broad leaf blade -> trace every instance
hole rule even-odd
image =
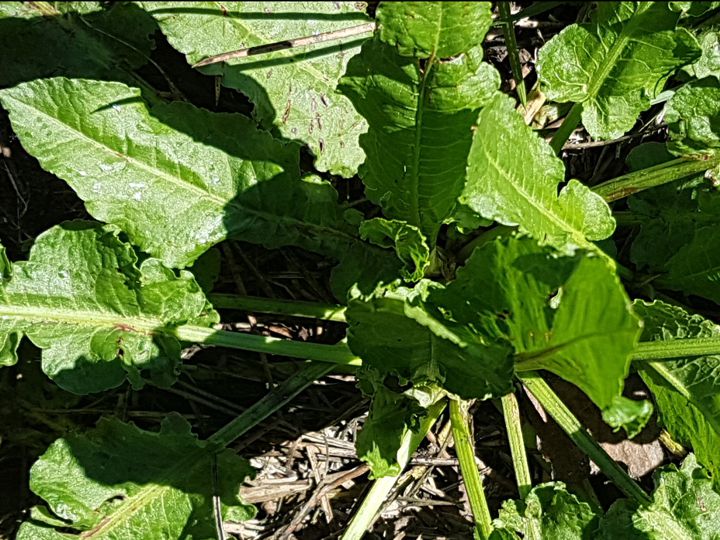
[[[640,334],[640,323],[632,311],[630,302],[619,280],[605,259],[594,254],[580,251],[572,256],[562,256],[549,247],[540,247],[532,239],[511,237],[496,240],[476,249],[463,268],[458,270],[456,279],[443,290],[438,290],[430,299],[437,310],[458,324],[472,327],[489,338],[509,341],[522,359],[532,359],[533,368],[549,370],[579,387],[602,409],[616,408],[629,369],[631,353]]]
[[[138,7],[128,4],[117,4],[104,11],[98,2],[55,2],[55,7],[48,2],[3,2],[0,6],[0,33],[3,37],[3,66],[0,72],[0,87],[10,87],[24,81],[61,75],[109,80],[118,80],[131,83],[138,81],[130,70],[141,66],[147,62],[154,43],[150,37],[156,29],[155,21]],[[37,43],[42,43],[42,51],[38,50]]]
[[[54,228],[39,236],[31,250],[29,260],[12,264],[12,277],[0,282],[0,361],[5,364],[16,362],[15,350],[22,336],[26,336],[41,349],[43,370],[61,387],[75,393],[89,393],[116,387],[128,377],[135,386],[141,386],[147,378],[156,384],[168,385],[174,381],[176,368],[180,359],[180,344],[174,337],[157,331],[186,323],[206,326],[219,320],[192,275],[184,271],[176,274],[154,259],[146,259],[140,266],[132,248],[119,240],[117,229],[74,221]]]
[[[490,2],[384,2],[378,7],[377,17],[380,27],[380,40],[396,47],[401,55],[421,58],[435,57],[448,58],[467,51],[482,43],[492,21]]]
[[[396,376],[417,386],[437,384],[446,390],[465,398],[485,398],[504,395],[510,390],[513,368],[508,349],[503,345],[491,343],[472,329],[459,326],[430,313],[425,304],[435,290],[439,290],[441,286],[429,281],[422,281],[413,288],[379,288],[371,295],[357,295],[349,301],[346,315],[349,324],[348,343],[353,352],[362,357],[363,362],[383,376]]]
[[[370,126],[367,134],[361,136],[360,143],[368,157],[360,171],[368,198],[382,206],[388,217],[403,220],[420,229],[433,246],[441,224],[449,221],[466,179],[466,164],[472,138],[472,128],[479,110],[494,95],[499,84],[498,73],[482,60],[482,48],[477,46],[448,61],[431,58],[422,68],[417,58],[402,56],[393,46],[382,43],[377,37],[363,45],[361,53],[350,61],[339,88],[352,101],[359,113],[366,118]],[[386,9],[399,9],[400,4],[392,4]],[[425,8],[432,9],[436,3],[427,3]]]
[[[361,38],[347,42],[333,42],[314,47],[268,54],[256,61],[244,59],[202,68],[208,74],[221,76],[223,86],[237,89],[246,94],[255,105],[255,115],[266,127],[275,126],[284,137],[306,142],[315,156],[317,169],[351,177],[364,158],[356,138],[368,128],[347,98],[335,92],[337,82],[344,72],[347,62],[359,49]],[[155,18],[171,45],[186,55],[189,63],[195,63],[207,57],[226,52],[351,27],[368,21],[361,4],[354,2],[234,2],[221,5],[215,2],[147,2],[141,4]]]
[[[19,540],[34,540],[38,538],[85,538],[90,539],[137,538],[139,534],[146,538],[211,538],[216,533],[212,497],[215,491],[219,496],[226,519],[252,518],[256,510],[238,497],[239,487],[253,472],[248,462],[226,449],[215,456],[214,451],[190,433],[190,425],[179,415],[171,415],[163,421],[160,432],[149,432],[113,419],[102,419],[97,428],[84,435],[71,436],[57,440],[31,468],[30,486],[34,493],[46,501],[55,516],[65,522],[63,529],[77,531],[73,534],[63,534],[40,523],[26,523],[21,526],[18,536]],[[213,474],[213,459],[218,470]],[[219,480],[215,487],[213,476]]]
[[[519,225],[520,230],[526,232],[543,244],[550,244],[562,250],[570,246],[589,246],[588,240],[601,240],[611,235],[615,225],[609,208],[602,198],[577,181],[572,179],[558,194],[558,185],[565,180],[564,164],[554,154],[549,146],[528,127],[514,108],[513,100],[500,94],[493,101],[482,109],[478,116],[468,164],[468,181],[459,201],[483,217],[496,220],[506,225]]]
[[[566,538],[581,539],[589,539],[593,537],[599,521],[599,509],[579,499],[568,491],[561,481],[536,485],[525,499],[520,501],[504,501],[498,517],[493,523],[497,530],[511,534],[513,538],[524,538],[533,540]],[[496,540],[495,536],[491,536],[491,540]]]
[[[633,127],[639,113],[650,107],[651,102],[662,90],[666,80],[674,71],[698,58],[700,51],[697,41],[691,33],[684,29],[676,29],[677,14],[670,11],[666,2],[609,2],[599,4],[592,22],[585,24],[574,24],[564,29],[540,50],[538,68],[548,98],[560,102],[577,102],[583,105],[582,121],[591,136],[598,138],[617,138]]]
[[[0,92],[0,100],[10,112],[11,121],[25,148],[42,162],[43,167],[68,182],[82,198],[92,216],[119,226],[137,246],[173,267],[189,265],[208,248],[229,236],[273,247],[293,245],[348,261],[349,268],[338,269],[335,289],[341,298],[352,283],[363,279],[375,286],[375,276],[393,274],[398,265],[389,252],[365,244],[358,239],[358,219],[348,220],[331,185],[313,178],[298,180],[298,146],[276,140],[239,114],[212,113],[180,102],[148,108],[141,100],[138,90],[116,83],[58,78],[31,82]],[[358,261],[376,259],[375,274],[360,277]]]
[[[671,465],[655,473],[654,478],[656,487],[651,504],[639,506],[627,500],[618,501],[612,505],[598,527],[598,537],[607,540],[622,538],[641,538],[651,540],[711,540],[720,537],[720,523],[717,518],[720,513],[720,495],[712,489],[712,484],[705,471],[698,466],[695,457],[691,454],[684,461],[679,469],[675,465]]]
[[[668,144],[668,149],[676,155],[720,152],[720,83],[717,79],[707,78],[681,87],[673,96],[669,102],[665,114],[665,119],[668,123],[671,140]]]
[[[706,356],[651,363],[640,370],[640,374],[651,390],[658,408],[661,421],[676,440],[693,448],[698,460],[711,472],[716,485],[720,485],[720,456],[717,451],[720,446],[720,356]],[[720,337],[720,327],[698,315],[691,315],[680,308],[658,301],[651,303],[635,301],[636,310],[644,321],[643,339],[669,341],[691,338]]]

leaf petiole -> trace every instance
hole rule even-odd
[[[594,439],[538,373],[530,372],[519,376],[524,385],[570,438],[598,467],[605,475],[609,477],[624,494],[633,500],[641,504],[650,503],[651,499],[643,490],[605,451]]]
[[[523,435],[519,408],[517,398],[513,392],[502,397],[502,407],[512,458],[520,498],[523,499],[529,494],[532,488],[532,484]]]
[[[450,414],[452,430],[455,447],[469,502],[475,519],[476,529],[483,539],[488,539],[493,529],[492,520],[485,496],[481,477],[475,459],[475,448],[469,425],[471,418],[467,409],[467,403],[452,399],[450,403]]]

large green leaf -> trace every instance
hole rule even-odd
[[[458,57],[445,61],[433,56],[422,63],[418,58],[403,56],[392,46],[384,43],[377,37],[363,45],[361,53],[350,61],[339,88],[352,102],[369,123],[369,132],[359,138],[367,158],[360,172],[369,199],[382,206],[387,216],[405,221],[419,228],[433,245],[441,225],[450,219],[466,180],[466,165],[472,139],[472,128],[477,118],[478,110],[494,95],[499,84],[499,75],[489,64],[482,62],[482,48],[478,46],[464,50]],[[468,22],[468,28],[487,27],[485,19],[489,19],[489,10],[485,7],[486,16]],[[427,3],[418,16],[422,17],[437,9],[436,3]],[[405,4],[389,4],[383,9],[397,11]]]
[[[501,533],[509,533],[511,538],[524,538],[530,540],[555,539],[593,540],[599,520],[599,510],[568,492],[562,481],[536,485],[523,501],[505,501],[500,510],[498,519],[494,520],[493,524],[498,531],[495,536],[491,536],[491,540],[501,540]]]
[[[129,4],[117,4],[105,10],[96,2],[49,2],[0,2],[0,33],[3,37],[3,56],[0,74],[0,87],[9,87],[24,81],[60,75],[132,82],[137,80],[130,70],[147,63],[153,44],[150,38],[156,28],[155,21],[139,8]],[[42,52],[38,48],[38,43],[42,43]]]
[[[150,539],[215,538],[214,494],[219,498],[225,521],[239,521],[254,517],[255,509],[243,502],[239,495],[239,486],[254,473],[248,462],[227,449],[218,453],[205,442],[197,439],[190,431],[190,425],[180,415],[171,415],[163,420],[160,432],[145,431],[115,419],[102,419],[96,428],[84,435],[74,435],[58,440],[39,458],[30,471],[30,488],[48,504],[52,514],[45,510],[34,511],[35,520],[22,524],[17,540],[89,539],[126,540],[142,538]]]
[[[484,398],[503,395],[511,389],[513,367],[508,348],[502,345],[493,343],[472,328],[458,325],[430,313],[425,305],[429,297],[443,286],[424,279],[412,289],[403,287],[389,288],[380,287],[371,295],[356,295],[349,301],[346,316],[349,324],[348,343],[353,352],[361,357],[364,363],[382,375],[398,376],[417,387],[437,383],[448,391],[464,398]]]
[[[176,368],[180,360],[180,343],[166,332],[161,334],[156,331],[187,323],[206,326],[219,320],[192,275],[184,270],[176,274],[156,259],[146,259],[140,265],[132,248],[121,241],[115,228],[84,222],[71,222],[54,228],[39,236],[32,248],[28,260],[11,265],[11,276],[0,282],[0,365],[11,365],[17,361],[16,348],[23,334],[42,350],[42,369],[61,387],[75,393],[95,392],[119,386],[127,377],[135,386],[141,386],[146,379],[166,386],[174,381]]]
[[[720,82],[713,78],[707,78],[700,81],[696,81],[680,88],[668,103],[664,117],[669,127],[671,140],[668,144],[668,149],[677,155],[688,154],[720,152]]]
[[[710,29],[701,34],[698,39],[702,50],[701,57],[694,63],[684,68],[693,78],[700,79],[713,76],[720,81],[720,32],[716,29]],[[701,3],[695,2],[696,6]]]
[[[275,126],[284,137],[306,142],[317,158],[315,165],[320,170],[351,177],[364,158],[356,140],[367,128],[367,124],[355,110],[349,100],[334,91],[349,59],[359,51],[360,38],[347,42],[332,42],[306,49],[274,52],[256,60],[243,59],[201,68],[206,74],[221,76],[223,86],[237,89],[246,94],[255,105],[255,115],[266,127]],[[186,55],[189,62],[196,63],[204,58],[229,51],[337,30],[368,22],[361,2],[231,2],[224,4],[213,2],[142,2],[143,7],[154,16],[171,45]]]
[[[667,361],[655,362],[639,370],[642,377],[651,390],[659,411],[661,421],[676,440],[692,448],[698,460],[711,472],[716,485],[720,485],[720,380],[720,356],[703,356]],[[691,338],[720,337],[720,327],[698,315],[690,315],[681,308],[658,301],[648,303],[637,300],[635,304],[636,310],[644,322],[643,339],[649,341],[671,341]]]
[[[519,225],[520,230],[529,233],[541,243],[565,249],[569,246],[589,246],[588,240],[601,240],[611,235],[615,225],[609,208],[602,198],[577,181],[572,179],[558,194],[558,185],[566,180],[563,162],[556,157],[547,143],[538,137],[515,110],[513,101],[508,96],[498,95],[493,101],[482,109],[478,116],[468,164],[468,181],[459,201],[484,217],[508,225]]]
[[[396,46],[401,55],[422,58],[449,58],[468,51],[482,43],[491,21],[491,2],[385,2],[380,4],[377,14],[377,18],[380,25],[380,38],[385,42]]]
[[[10,112],[11,123],[26,149],[37,158],[45,169],[66,180],[86,203],[88,211],[98,219],[118,225],[136,245],[171,266],[187,266],[211,246],[229,236],[271,247],[293,245],[348,261],[344,268],[338,269],[336,283],[338,294],[356,281],[363,279],[374,287],[376,277],[399,266],[391,252],[362,243],[358,235],[359,215],[346,211],[337,203],[337,194],[330,184],[313,178],[298,180],[298,146],[276,140],[240,115],[205,111],[180,102],[148,108],[140,99],[139,90],[117,83],[58,78],[27,83],[0,92],[0,101]],[[361,276],[362,262],[375,259],[374,272]]]
[[[629,539],[658,540],[714,540],[720,537],[720,494],[714,491],[706,472],[698,466],[695,456],[691,454],[684,461],[679,469],[675,465],[671,465],[655,473],[654,478],[656,487],[650,505],[639,505],[627,500],[622,500],[613,504],[606,515],[601,521],[595,538],[606,540]]]
[[[560,102],[577,102],[583,105],[582,119],[584,126],[594,138],[616,138],[632,128],[639,114],[650,107],[651,102],[662,90],[666,80],[676,69],[693,61],[700,56],[700,48],[694,36],[685,29],[675,27],[679,15],[670,10],[666,2],[608,2],[599,4],[591,22],[586,24],[574,24],[564,29],[541,49],[538,60],[538,67],[544,90],[549,99]]]
[[[430,299],[436,310],[455,323],[470,328],[492,339],[510,342],[521,360],[531,362],[534,368],[549,370],[579,387],[603,410],[623,405],[620,395],[629,369],[629,357],[639,336],[640,324],[632,311],[630,302],[619,280],[604,258],[592,253],[578,251],[572,256],[562,256],[550,247],[539,247],[533,239],[509,237],[490,242],[476,249],[463,268],[458,270],[456,279],[443,290],[438,290]]]

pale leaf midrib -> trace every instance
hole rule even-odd
[[[22,322],[41,324],[68,324],[90,328],[107,327],[120,327],[133,330],[139,333],[150,333],[167,325],[160,319],[127,316],[119,313],[84,310],[71,310],[45,306],[36,307],[16,304],[0,303],[0,321],[18,319]]]
[[[228,201],[203,189],[195,184],[182,180],[159,169],[154,168],[141,161],[137,160],[129,155],[119,151],[93,138],[57,117],[50,114],[43,110],[39,109],[32,105],[16,98],[10,94],[8,98],[25,107],[36,114],[45,118],[57,124],[62,128],[76,135],[84,140],[92,146],[96,146],[106,153],[110,153],[116,157],[120,157],[125,160],[130,164],[158,178],[166,180],[173,185],[192,192],[206,199],[210,199],[214,203],[222,208]]]

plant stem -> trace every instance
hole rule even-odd
[[[344,342],[333,345],[328,345],[296,341],[229,331],[219,330],[197,326],[184,325],[165,331],[183,341],[222,346],[229,348],[274,354],[338,364],[360,366],[362,361],[353,354]]]
[[[701,173],[720,164],[720,151],[710,155],[704,155],[700,157],[692,157],[688,156],[679,158],[651,167],[629,173],[607,181],[594,187],[593,191],[602,196],[608,203],[644,190],[678,180]]]
[[[450,414],[454,443],[469,502],[475,519],[476,529],[483,539],[488,539],[493,529],[492,520],[483,489],[481,477],[475,461],[475,449],[469,426],[470,418],[467,409],[467,404],[451,398],[450,403]]]
[[[223,294],[210,294],[209,299],[213,306],[218,309],[233,309],[251,312],[266,313],[341,322],[345,322],[345,313],[346,309],[344,306],[301,301],[281,300],[258,297]]]
[[[605,475],[609,477],[624,494],[633,500],[641,504],[650,503],[650,498],[642,489],[605,451],[592,437],[577,419],[548,385],[536,372],[520,374],[521,380],[525,386],[576,445],[592,460]]]
[[[636,348],[631,355],[632,360],[637,361],[667,360],[697,356],[715,355],[720,354],[720,338],[687,338],[665,341],[661,341],[641,342],[637,344]]]
[[[517,398],[513,392],[502,397],[502,404],[503,412],[513,463],[519,494],[521,499],[525,499],[530,492],[532,484],[523,435],[519,408]]]
[[[562,124],[555,133],[551,139],[550,144],[555,154],[559,154],[565,143],[576,128],[580,123],[583,107],[582,103],[575,102],[566,116]]]
[[[403,438],[398,454],[398,461],[401,471],[398,475],[383,477],[374,481],[373,485],[353,517],[343,535],[341,540],[360,540],[373,524],[380,509],[400,477],[411,457],[445,408],[446,400],[441,400],[428,408],[427,414],[421,422],[420,429],[416,432],[408,431]]]
[[[502,1],[497,3],[500,17],[502,21],[502,27],[513,76],[515,80],[517,94],[523,106],[526,105],[527,99],[522,72],[522,68],[515,33],[514,27],[511,16],[510,6],[510,2]]]
[[[333,366],[325,364],[310,364],[286,380],[210,437],[207,441],[216,448],[223,448],[231,443],[279,409],[287,403],[316,380],[327,374],[332,370]]]

